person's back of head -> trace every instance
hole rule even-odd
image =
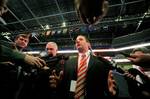
[[[139,55],[143,54],[141,55],[148,54],[149,53],[149,49],[145,47],[139,47],[141,48],[137,48],[133,49],[132,54],[141,54]],[[142,67],[135,65],[133,65],[133,68],[135,68],[142,72],[149,71],[150,71],[150,69]]]
[[[145,47],[139,47],[141,48],[136,48],[132,50],[132,53],[134,53],[138,51],[139,51],[146,54],[147,53],[149,53],[149,49]]]

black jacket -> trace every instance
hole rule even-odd
[[[108,64],[107,64],[103,61],[102,61],[98,58],[92,55],[90,55],[89,63],[88,66],[86,82],[86,96],[85,94],[86,99],[97,99],[103,97],[107,95],[107,83],[108,73],[110,68],[109,68]],[[72,80],[77,80],[77,66],[78,58],[76,57],[74,58],[73,58],[66,62],[65,66],[64,67],[64,71],[63,80],[61,84],[62,84],[61,87],[62,87],[60,93],[64,99],[74,99],[74,92],[70,92],[70,84]]]

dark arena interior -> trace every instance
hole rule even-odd
[[[96,97],[134,98],[143,97],[150,98],[150,68],[146,65],[150,65],[150,0],[6,0],[7,2],[4,8],[7,12],[0,11],[0,58],[0,74],[1,80],[0,87],[2,99],[25,99],[29,98],[46,99],[63,99],[86,99],[90,99]],[[110,66],[111,73],[109,71],[106,87],[103,88],[105,95],[97,94],[96,91],[98,91],[99,85],[98,86],[99,80],[95,83],[98,85],[97,89],[93,79],[102,79],[94,77],[97,74],[104,74],[102,73],[95,73],[100,69],[96,66],[90,71],[90,69],[86,70],[89,71],[93,77],[87,75],[86,84],[87,85],[84,91],[85,95],[83,98],[77,98],[74,92],[77,78],[78,73],[69,83],[69,78],[75,71],[67,71],[67,66],[73,58],[75,58],[82,49],[78,48],[79,45],[85,47],[87,42],[80,43],[84,39],[83,35],[86,36],[90,43],[89,52],[100,61],[106,65]],[[134,63],[134,60],[128,58],[135,58],[131,54],[136,54],[137,51],[141,51],[148,56],[149,61],[144,60],[140,63]],[[48,42],[54,42],[58,45],[57,56],[49,57],[48,52],[50,49],[46,48]],[[102,2],[107,1],[108,10],[104,16],[96,9],[99,8],[103,11],[105,10],[104,5],[97,4],[98,2]],[[26,34],[28,38],[24,43],[19,43],[16,37],[21,34]],[[87,14],[86,11],[92,19],[90,20],[97,20],[91,24],[87,18],[87,16],[78,16],[80,15]],[[67,84],[70,83],[70,91],[66,91],[68,87],[65,88],[61,86]],[[23,60],[16,58],[20,53],[24,55],[24,59]],[[94,12],[100,15],[98,20],[95,19],[96,15],[91,16]],[[57,76],[55,82],[51,81],[51,75]],[[61,76],[60,69],[56,64],[61,64],[63,73]],[[3,10],[3,1],[0,5],[0,10]],[[3,46],[8,47],[11,51],[4,49],[3,51]],[[13,54],[16,49],[13,48],[17,48],[17,52],[19,54]],[[88,64],[90,64],[91,56],[88,60]],[[79,35],[82,35],[80,39],[77,39]],[[20,50],[20,44],[24,48]],[[71,66],[75,65],[74,60]],[[134,68],[136,64],[139,68]],[[78,11],[76,7],[80,7]],[[141,52],[137,52],[140,56]],[[100,94],[103,90],[99,90]],[[93,84],[89,87],[88,84]],[[87,79],[91,80],[89,83]],[[40,59],[44,61],[42,63]],[[52,94],[48,94],[49,91]],[[73,94],[75,97],[71,97]],[[93,72],[95,68],[95,72]],[[64,81],[64,79],[68,81]]]

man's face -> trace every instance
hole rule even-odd
[[[23,49],[26,47],[27,47],[28,43],[29,43],[29,39],[27,38],[25,38],[21,36],[19,37],[15,40],[16,45]]]
[[[48,44],[46,47],[47,52],[49,56],[56,56],[57,52],[57,51],[56,47],[52,44]]]
[[[79,52],[84,52],[88,51],[89,47],[89,42],[87,42],[85,37],[83,36],[78,36],[76,39],[75,45]]]

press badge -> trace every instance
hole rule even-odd
[[[76,82],[75,80],[71,80],[70,89],[71,92],[75,92]]]

